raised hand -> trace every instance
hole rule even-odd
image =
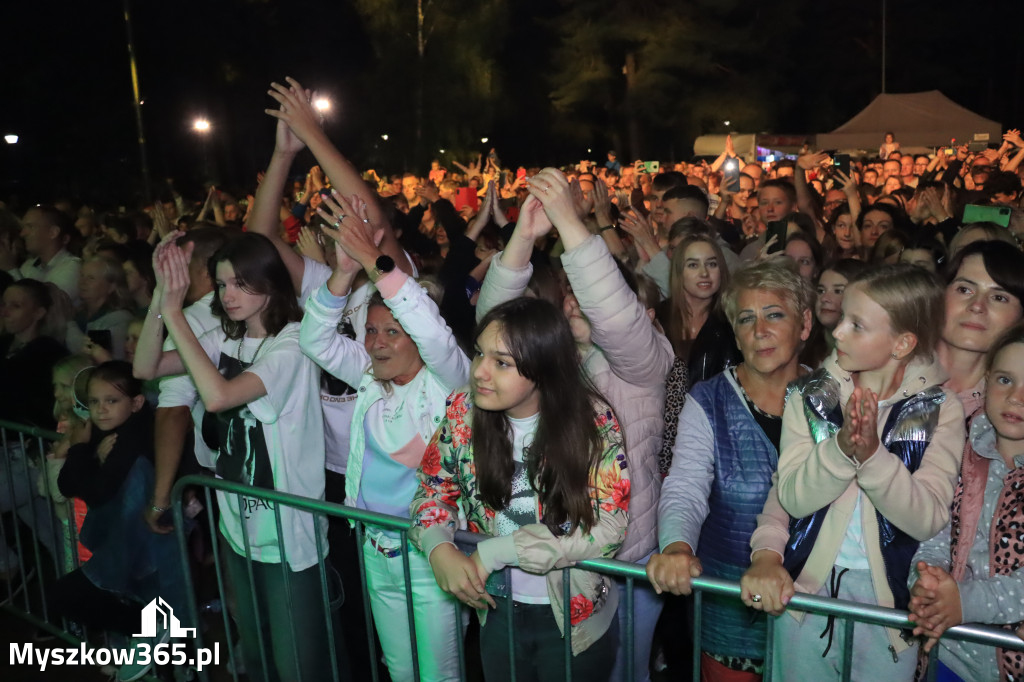
[[[481,175],[482,162],[482,154],[478,154],[475,162],[470,162],[468,166],[466,166],[458,162],[453,160],[453,164],[459,168],[467,176],[467,180],[472,177]]]
[[[597,180],[594,184],[594,189],[591,194],[592,202],[596,219],[600,227],[606,226],[612,224],[611,211],[611,202],[606,184],[601,180]]]
[[[189,242],[182,248],[173,243],[168,243],[159,255],[159,267],[157,271],[158,283],[162,282],[162,295],[160,303],[161,313],[166,316],[182,310],[185,298],[190,282],[188,267],[195,243]]]
[[[355,206],[333,190],[330,196],[325,196],[321,207],[318,212],[332,227],[323,227],[322,231],[334,239],[348,257],[368,272],[374,269],[377,259],[382,255],[379,246],[384,236],[384,230],[371,225],[365,213],[365,205],[359,207],[364,209],[360,214]],[[323,210],[325,204],[330,213]],[[339,258],[339,270],[343,266]],[[352,264],[345,263],[346,269]]]
[[[440,195],[437,187],[433,182],[428,180],[425,184],[417,186],[414,191],[419,196],[423,198],[430,203],[434,203],[440,199]]]
[[[1021,131],[1017,129],[1010,129],[1003,136],[1003,140],[1019,148],[1024,148],[1024,139],[1021,135]]]
[[[583,199],[581,190],[576,180],[571,185],[562,172],[553,168],[545,168],[529,180],[529,189],[531,196],[535,197],[544,206],[544,211],[554,226],[561,230],[566,226],[579,224],[580,218],[579,213],[580,207],[579,202]]]
[[[852,174],[847,174],[837,168],[834,172],[834,176],[840,181],[841,189],[847,194],[851,191],[857,191],[857,185],[856,181],[852,176]]]
[[[540,200],[531,195],[521,207],[519,218],[514,231],[514,235],[532,243],[551,232],[553,225],[546,212],[544,206]]]
[[[625,232],[631,235],[637,245],[641,247],[649,257],[653,257],[660,249],[654,228],[646,217],[642,213],[631,207],[628,211],[620,215],[619,224]]]
[[[828,154],[821,152],[823,153],[808,154],[802,155],[798,157],[796,162],[798,167],[806,171],[813,170],[820,166],[830,158]]]
[[[343,239],[341,232],[342,223],[347,218],[354,220],[351,216],[355,215],[360,220],[367,220],[363,225],[368,225],[368,221],[365,217],[365,204],[363,204],[363,214],[359,213],[353,204],[359,198],[355,195],[352,202],[346,201],[344,197],[332,192],[331,196],[325,196],[317,212],[327,223],[321,226],[321,232],[332,240],[335,249],[336,261],[335,270],[348,275],[353,275],[361,270],[363,266],[349,254],[342,244]]]
[[[298,250],[303,255],[318,262],[326,264],[326,260],[323,248],[320,243],[315,233],[308,226],[303,226],[300,230],[297,241]]]
[[[318,165],[314,165],[310,170],[308,177],[310,178],[312,185],[314,191],[318,191],[327,186],[327,179],[322,168]]]
[[[306,146],[305,142],[296,135],[292,130],[286,120],[279,118],[276,125],[275,138],[275,151],[292,156],[302,151]],[[258,176],[257,181],[257,185],[261,184],[263,177],[262,171]]]
[[[186,234],[182,231],[176,230],[165,235],[155,247],[152,256],[152,265],[155,275],[157,287],[160,288],[165,279],[161,267],[163,256],[167,249],[175,245],[178,238]]]
[[[507,225],[509,221],[504,211],[501,207],[496,186],[496,183],[492,183],[492,196],[490,206],[490,212],[492,217],[499,228],[503,228]]]
[[[311,102],[313,93],[302,88],[301,84],[291,77],[286,78],[287,86],[276,83],[272,83],[268,94],[280,104],[280,109],[265,109],[265,113],[285,122],[298,140],[307,145],[313,136],[322,134],[320,116],[313,108]]]
[[[172,227],[161,202],[158,201],[154,203],[152,212],[153,228],[161,239],[172,231]]]

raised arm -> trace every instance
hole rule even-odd
[[[603,181],[597,180],[593,192],[594,214],[600,235],[613,256],[620,257],[625,254],[625,247],[615,228],[615,224],[612,218],[611,203],[608,193],[607,187]]]
[[[383,255],[379,248],[381,231],[374,231],[367,222],[346,212],[343,220],[338,220],[338,242],[350,259],[358,263],[376,285],[395,318],[414,342],[424,363],[443,383],[450,392],[465,384],[469,378],[469,360],[459,347],[451,329],[447,327],[437,306],[421,286],[397,268],[388,273],[381,275],[376,266],[378,259]]]
[[[370,358],[363,345],[336,331],[344,313],[349,293],[357,276],[362,270],[362,266],[348,255],[341,244],[341,215],[351,221],[362,221],[365,217],[365,205],[360,203],[358,209],[338,194],[325,198],[317,213],[328,222],[322,228],[322,233],[331,238],[336,258],[335,268],[327,282],[308,298],[300,330],[300,347],[303,352],[329,373],[352,386],[358,386],[370,362]]]
[[[319,119],[310,102],[310,96],[296,80],[287,77],[288,86],[273,83],[268,94],[281,104],[280,109],[266,109],[266,113],[285,122],[297,138],[306,144],[339,194],[346,196],[358,195],[367,205],[369,222],[376,228],[384,231],[380,248],[382,252],[392,257],[398,267],[408,273],[412,273],[412,267],[396,239],[375,193],[362,179],[356,167],[349,162],[331,142],[321,127]]]
[[[809,215],[816,221],[820,221],[820,209],[812,194],[813,192],[806,180],[806,172],[816,169],[829,159],[828,155],[823,153],[799,156],[797,160],[797,168],[794,174],[794,185],[796,190],[798,207],[801,213]]]
[[[165,236],[155,249],[153,255],[153,265],[156,276],[156,286],[140,334],[133,363],[133,374],[139,379],[154,379],[159,377],[184,373],[185,369],[176,351],[163,351],[164,323],[161,309],[166,283],[165,273],[161,269],[165,250],[184,234],[178,230]]]
[[[1009,158],[1007,165],[1002,170],[1009,172],[1016,172],[1024,158],[1024,139],[1022,139],[1020,131],[1016,129],[1013,129],[1004,134],[1004,141],[1009,144],[1015,145],[1017,149],[1013,156]]]
[[[295,157],[306,145],[293,133],[284,121],[278,119],[275,136],[275,146],[269,163],[262,179],[257,188],[249,220],[246,226],[246,230],[266,236],[276,247],[290,274],[295,291],[300,292],[304,269],[303,259],[280,237],[280,223],[281,203],[289,172]]]
[[[562,261],[580,307],[592,325],[594,342],[601,348],[615,373],[624,380],[636,385],[661,386],[669,373],[673,358],[671,347],[664,335],[655,329],[644,308],[629,287],[603,241],[589,233],[574,208],[568,184],[560,171],[545,169],[531,184],[531,194],[542,202],[546,215],[557,228],[566,248]]]
[[[491,264],[483,281],[476,307],[476,318],[478,322],[491,309],[499,304],[522,295],[525,290],[532,275],[533,269],[530,259],[535,241],[550,232],[551,224],[544,213],[543,207],[535,197],[529,196],[520,210],[519,219],[503,252],[491,260]]]

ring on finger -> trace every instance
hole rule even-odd
[[[754,603],[760,603],[762,600],[762,596],[759,594],[756,594],[752,595],[751,600]]]
[[[341,220],[339,219],[340,220],[336,220],[333,225],[334,229],[339,229],[341,224]]]

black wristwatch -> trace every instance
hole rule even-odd
[[[381,255],[376,259],[373,273],[375,281],[394,270],[395,266],[395,262],[389,255]]]

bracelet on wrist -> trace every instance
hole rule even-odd
[[[169,510],[171,507],[161,507],[153,503],[150,507],[151,511],[159,513],[163,513]]]

